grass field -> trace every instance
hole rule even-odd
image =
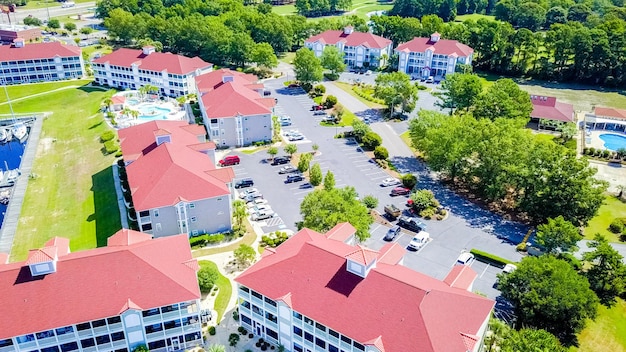
[[[455,18],[455,22],[463,22],[467,20],[472,20],[477,21],[481,19],[495,20],[495,16],[490,15],[478,14],[474,13],[476,14],[472,14],[460,15]]]
[[[36,94],[49,91],[55,89],[72,86],[82,86],[91,82],[93,80],[70,80],[66,81],[28,84],[13,85],[7,86],[7,93],[12,101],[17,99]],[[6,94],[2,91],[0,91],[0,104],[3,104],[7,102]]]
[[[216,321],[220,322],[222,318],[230,300],[232,293],[232,286],[228,278],[227,278],[220,273],[218,278],[215,284],[218,288],[218,293],[215,299],[214,309],[217,311],[218,316]],[[216,264],[210,261],[202,260],[198,262],[201,268],[207,267],[211,267],[219,271]]]
[[[603,204],[600,208],[597,215],[589,221],[588,225],[584,230],[584,235],[586,239],[592,239],[597,232],[603,235],[611,242],[619,242],[618,236],[608,230],[610,223],[616,218],[626,218],[626,204],[615,197],[610,196],[605,199]]]
[[[279,61],[289,64],[291,64],[293,61],[295,57],[295,52],[288,52],[283,54],[279,57]]]
[[[600,306],[596,320],[588,323],[587,327],[578,335],[579,343],[579,348],[571,347],[570,352],[626,352],[626,301],[619,299],[617,304],[609,309],[603,306]]]
[[[371,108],[377,109],[384,108],[384,106],[379,104],[375,103],[363,98],[355,93],[352,89],[353,85],[343,82],[334,82],[335,85],[348,93],[366,105]]]
[[[351,11],[344,12],[344,13],[340,15],[356,15],[362,18],[367,18],[367,13],[375,11],[388,10],[392,8],[393,4],[389,2],[385,1],[371,0],[353,0]],[[298,14],[296,10],[295,5],[281,5],[277,6],[273,6],[273,12],[282,15],[293,15]],[[313,17],[307,19],[310,21],[316,21],[326,17]],[[328,17],[335,17],[333,16],[325,16]]]
[[[114,92],[85,86],[78,88],[59,91],[13,103],[15,113],[40,112],[47,111],[52,113],[44,122],[32,171],[37,177],[29,181],[12,250],[12,260],[24,260],[29,249],[41,247],[45,241],[55,236],[69,237],[72,252],[105,245],[107,238],[121,227],[112,174],[113,156],[104,156],[101,150],[102,146],[98,137],[109,128],[98,111],[102,100]],[[0,106],[0,113],[9,113],[8,104]],[[56,85],[63,86],[68,82],[60,82]],[[50,89],[54,89],[55,85],[46,84]],[[38,86],[32,85],[34,90],[40,90]]]

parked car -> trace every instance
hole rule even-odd
[[[385,178],[381,183],[380,185],[383,187],[393,186],[398,185],[402,184],[401,183],[399,179],[391,177],[387,178]]]
[[[409,244],[407,248],[414,250],[418,250],[424,246],[428,241],[430,237],[428,232],[423,231],[419,231],[412,239]]]
[[[295,141],[304,140],[304,135],[300,134],[293,134],[288,137],[289,142],[290,141]]]
[[[268,96],[272,94],[273,93],[269,90],[264,90],[263,94],[264,96]]]
[[[252,214],[251,219],[254,221],[258,221],[268,219],[275,216],[276,215],[274,211],[270,210],[266,211],[264,211]]]
[[[259,205],[268,204],[268,202],[266,199],[260,198],[256,198],[258,199],[255,199],[251,202],[246,205],[248,207],[246,208],[252,209]]]
[[[251,211],[253,214],[256,213],[268,212],[273,211],[270,205],[266,204],[259,204],[252,208]]]
[[[398,225],[407,229],[411,231],[419,233],[419,232],[424,230],[426,229],[426,225],[418,219],[413,217],[404,216],[400,216],[398,220]]]
[[[289,184],[287,183],[299,182],[304,180],[304,176],[300,174],[295,174],[297,175],[288,175],[284,183]]]
[[[272,160],[271,165],[273,166],[277,165],[281,165],[289,163],[289,158],[285,157],[276,157]]]
[[[508,274],[516,270],[517,268],[517,266],[509,263],[508,265],[507,263],[503,269],[503,272]]]
[[[385,214],[387,214],[390,218],[394,219],[398,217],[402,214],[402,212],[399,208],[392,204],[387,204],[389,205],[385,205],[384,210]]]
[[[289,88],[300,88],[300,85],[296,83],[291,83],[293,84],[289,84],[288,87]]]
[[[254,183],[252,179],[250,178],[244,178],[246,179],[242,179],[236,182],[234,187],[237,189],[242,188],[250,187],[254,185]]]
[[[308,189],[313,188],[313,185],[311,183],[307,182],[302,184],[301,184],[299,188],[304,189]]]
[[[291,119],[280,119],[280,121],[279,121],[281,126],[285,127],[286,126],[291,126],[292,122],[291,123]]]
[[[316,104],[318,105],[313,105],[311,109],[313,111],[315,111],[324,110],[324,106],[320,104]]]
[[[288,165],[283,167],[279,170],[279,174],[285,174],[294,172],[298,171],[298,169],[291,165]]]
[[[264,198],[263,197],[263,195],[261,193],[257,192],[255,193],[253,193],[247,196],[243,199],[246,203],[254,202],[258,199]]]
[[[411,190],[409,188],[401,187],[397,187],[393,189],[392,189],[390,193],[391,196],[394,196],[407,195],[409,194]]]
[[[314,111],[313,114],[315,116],[326,115],[326,112],[323,110],[316,110],[318,111]]]
[[[231,156],[227,156],[219,161],[219,165],[223,167],[224,166],[229,166],[236,165],[240,163],[240,160],[239,156],[235,155]]]
[[[247,197],[250,193],[251,194],[258,192],[259,191],[255,188],[249,188],[239,193],[239,197],[242,199]]]
[[[302,134],[297,130],[293,129],[288,131],[283,132],[283,136],[284,135],[287,137],[289,137],[293,135],[297,135]]]
[[[433,76],[429,76],[425,81],[425,83],[434,83],[434,78]]]
[[[474,258],[474,255],[469,252],[463,252],[458,258],[456,262],[456,264],[461,265],[469,265],[473,262]]]
[[[384,238],[385,241],[393,241],[398,234],[400,233],[401,229],[399,226],[394,226],[388,230]]]

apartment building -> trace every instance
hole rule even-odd
[[[469,266],[455,265],[443,282],[402,266],[405,249],[396,243],[390,243],[377,251],[353,244],[356,229],[347,223],[341,223],[324,234],[304,228],[274,250],[267,247],[260,260],[237,277],[240,323],[249,331],[275,344],[282,344],[288,351],[299,352],[327,351],[332,352],[395,352],[399,351],[454,352],[479,351],[495,302],[471,292],[473,282],[478,275]]]
[[[399,45],[395,50],[398,54],[398,71],[408,74],[416,78],[426,78],[432,76],[438,78],[442,78],[449,73],[454,73],[457,65],[462,64],[471,65],[474,51],[472,48],[455,40],[449,40],[441,39],[439,33],[435,32],[429,38],[417,37],[410,41]]]
[[[129,352],[142,345],[159,352],[185,350],[202,344],[201,327],[200,294],[196,274],[199,265],[192,257],[187,237],[183,235],[154,239],[150,235],[124,229],[109,238],[106,247],[71,253],[68,239],[56,237],[47,242],[43,248],[31,250],[26,261],[7,264],[7,255],[0,255],[0,289],[3,303],[0,308],[0,352],[74,352]]]
[[[308,38],[303,45],[313,51],[317,57],[321,57],[325,47],[330,46],[335,46],[338,50],[344,54],[344,61],[349,68],[374,67],[372,68],[386,66],[388,60],[392,53],[392,41],[368,32],[356,32],[353,27],[348,26],[341,30],[329,30]]]
[[[190,58],[177,54],[156,52],[154,46],[145,46],[141,50],[122,48],[92,61],[92,66],[96,83],[122,89],[136,90],[143,86],[150,85],[157,87],[161,95],[177,97],[195,92],[194,77],[212,71],[213,64],[204,61],[198,57]]]
[[[204,122],[210,138],[219,147],[244,146],[261,141],[272,141],[273,131],[272,117],[276,103],[274,98],[264,96],[264,86],[255,75],[247,74],[227,69],[221,69],[196,77],[196,84],[198,95],[198,99]]]
[[[231,231],[232,225],[232,183],[235,172],[229,167],[217,169],[215,165],[215,143],[206,140],[206,131],[202,125],[191,125],[183,121],[172,121],[158,120],[122,129],[118,131],[136,218],[141,231],[157,237],[169,236],[181,233],[191,235]]]
[[[23,38],[18,38],[13,41],[13,44],[0,46],[0,84],[14,84],[42,82],[76,78],[82,78],[85,74],[84,66],[81,55],[81,49],[76,46],[65,45],[57,42],[26,44]]]

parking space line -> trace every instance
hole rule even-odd
[[[364,174],[367,176],[379,174],[381,172],[375,172],[373,173]]]
[[[488,263],[485,268],[480,275],[479,278],[483,278],[482,277],[487,270],[490,266]]]
[[[307,194],[311,192],[311,190],[306,190],[304,191],[299,192],[295,192],[292,194],[296,195],[303,194]]]
[[[388,174],[384,174],[380,176],[370,177],[371,180],[381,179],[388,178],[389,176]]]

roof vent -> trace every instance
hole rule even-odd
[[[438,32],[434,32],[436,33],[431,34],[430,39],[430,41],[435,43],[439,41],[440,37],[440,34]]]
[[[17,38],[13,40],[13,43],[15,48],[19,48],[24,47],[25,43],[25,42],[23,38]]]
[[[344,31],[342,32],[346,35],[349,35],[353,33],[354,29],[354,27],[350,26],[346,26],[345,28],[344,26]]]
[[[223,83],[232,82],[234,81],[234,76],[229,74],[226,74],[222,76],[222,81]]]
[[[154,46],[144,46],[142,49],[144,55],[148,55],[156,51]]]

